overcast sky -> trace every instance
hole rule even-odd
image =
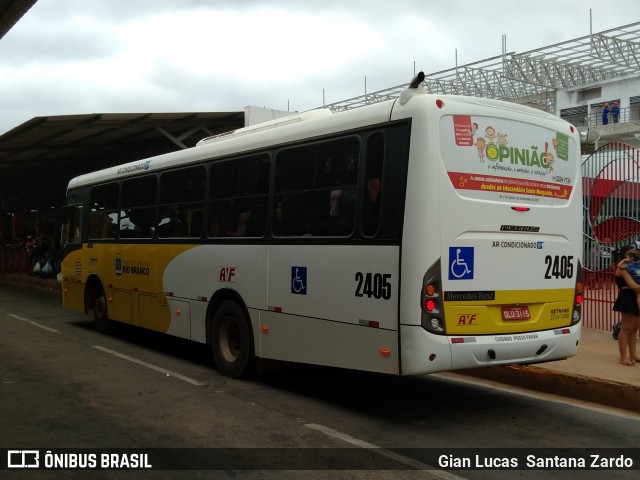
[[[323,88],[327,104],[364,94],[370,92],[408,83],[415,68],[428,74],[455,67],[456,48],[459,66],[502,54],[502,35],[506,33],[507,51],[523,52],[589,35],[589,9],[593,12],[593,32],[597,32],[640,21],[640,0],[498,0],[483,2],[471,0],[39,0],[0,41],[0,135],[36,116],[113,112],[240,111],[247,105],[303,111],[323,105]]]

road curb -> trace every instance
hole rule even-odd
[[[551,370],[542,367],[526,366],[505,366],[501,367],[490,367],[478,369],[468,369],[455,372],[466,375],[543,392],[550,393],[632,411],[640,412],[640,387],[623,383]]]

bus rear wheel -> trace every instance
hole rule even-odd
[[[223,375],[234,378],[239,378],[251,375],[255,370],[255,359],[253,353],[253,347],[251,331],[248,319],[242,308],[235,301],[225,301],[218,308],[213,318],[211,334],[211,345],[215,363],[218,369]]]

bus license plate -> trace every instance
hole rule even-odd
[[[504,321],[522,320],[526,320],[531,318],[530,313],[528,306],[524,305],[525,306],[512,306],[502,307],[502,317]]]

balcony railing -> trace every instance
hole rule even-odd
[[[561,118],[577,126],[588,125],[592,127],[601,126],[603,125],[602,111],[597,112],[592,112],[588,115],[585,114],[561,115]],[[619,117],[617,123],[623,123],[640,120],[640,105],[636,104],[627,108],[621,108]],[[613,116],[610,111],[608,117],[609,121],[608,124],[615,124]]]

